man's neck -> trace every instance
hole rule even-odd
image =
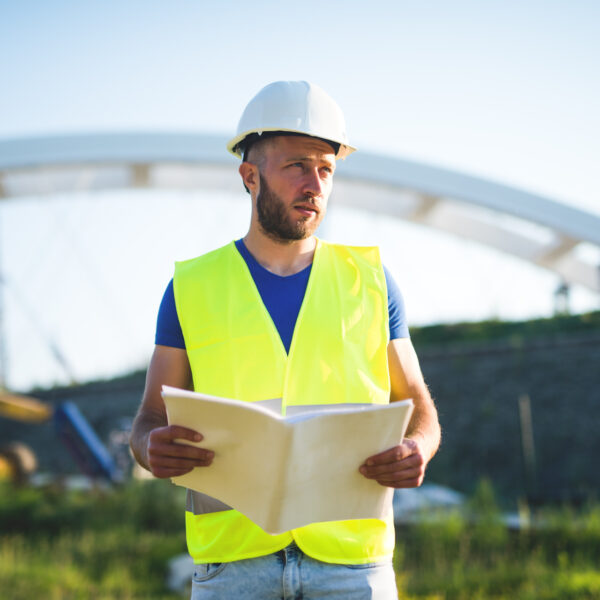
[[[263,267],[274,274],[282,276],[288,276],[299,272],[312,263],[316,245],[316,238],[312,236],[306,239],[287,242],[278,242],[266,236],[251,230],[243,239],[246,248]]]

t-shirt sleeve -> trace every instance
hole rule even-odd
[[[384,266],[384,272],[387,286],[389,319],[390,339],[409,338],[410,336],[405,311],[405,307],[403,297],[399,288],[388,269]]]
[[[172,278],[166,289],[161,302],[158,314],[155,338],[155,344],[178,348],[185,349],[185,343],[176,308],[174,294],[173,282]]]

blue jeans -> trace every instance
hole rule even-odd
[[[305,555],[294,543],[282,550],[266,556],[227,563],[212,563],[195,565],[193,578],[191,600],[309,600],[325,598],[329,600],[398,600],[398,594],[391,560],[363,565],[344,565],[325,563]]]

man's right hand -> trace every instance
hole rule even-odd
[[[182,475],[187,473],[197,466],[209,466],[212,462],[214,455],[213,451],[182,443],[179,443],[175,440],[188,440],[194,442],[200,442],[203,438],[202,434],[193,430],[181,426],[171,425],[154,429],[149,433],[146,451],[147,455],[147,463],[153,475],[158,478],[167,478]]]

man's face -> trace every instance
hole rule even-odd
[[[264,158],[259,169],[260,187],[256,200],[256,208],[258,221],[263,232],[273,239],[280,242],[289,242],[308,238],[313,234],[325,215],[328,198],[331,192],[335,162],[333,150],[329,144],[310,137],[281,136],[268,141],[264,149]]]

